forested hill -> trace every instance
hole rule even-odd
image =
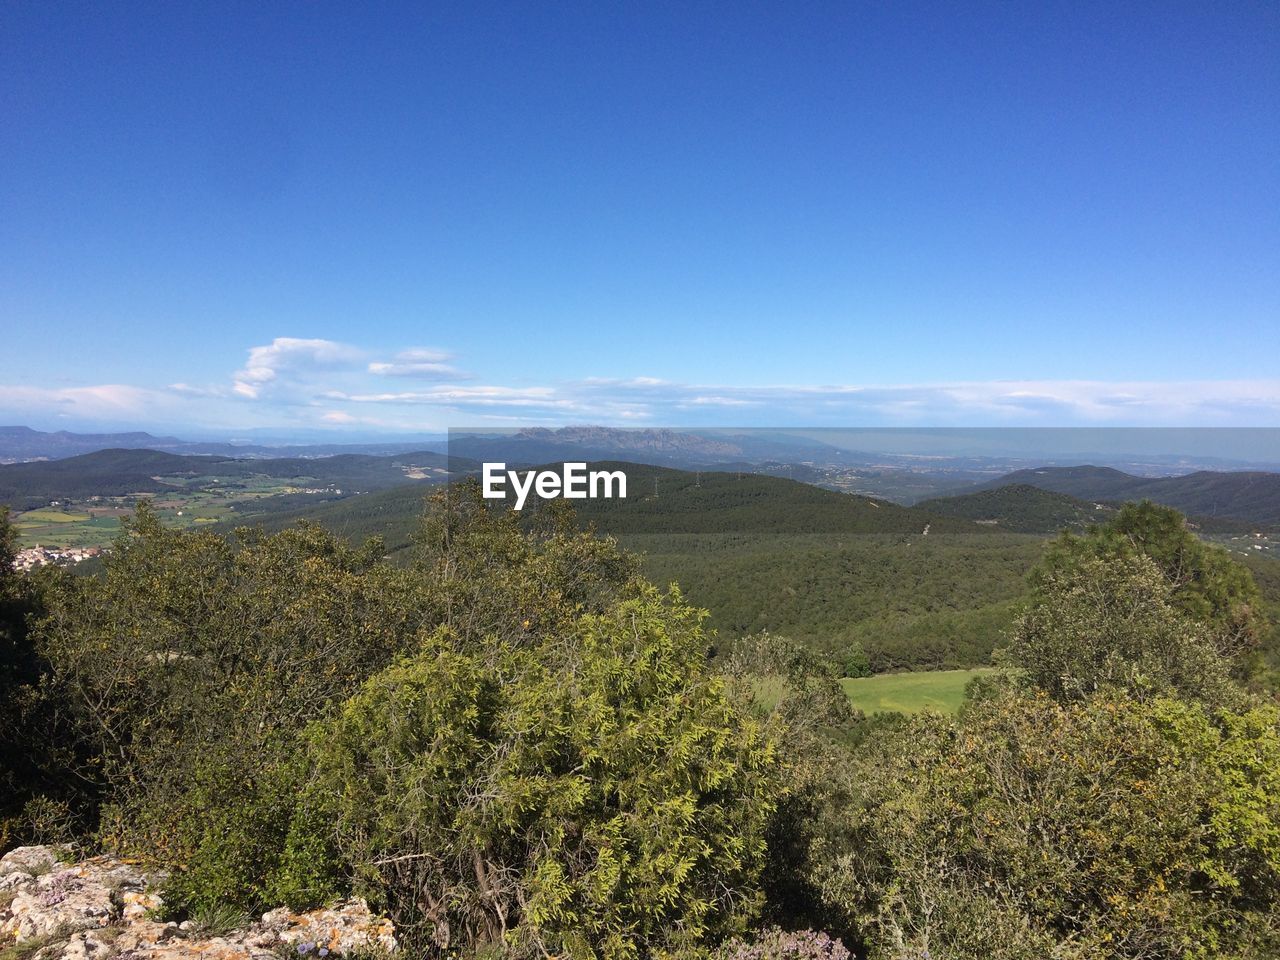
[[[904,507],[887,500],[838,492],[784,478],[744,472],[696,472],[617,462],[591,464],[591,469],[626,471],[629,484],[627,500],[576,500],[578,514],[604,531],[616,535],[650,533],[890,534],[919,535],[928,527],[937,532],[969,532],[975,527],[966,520],[935,515],[917,507]]]
[[[409,482],[404,467],[409,464],[431,468],[444,468],[450,460],[442,454],[424,451],[388,457],[349,454],[316,458],[245,459],[213,456],[178,455],[146,449],[112,449],[56,460],[0,465],[0,502],[20,510],[34,508],[55,499],[121,496],[135,493],[166,492],[200,477],[238,478],[260,476],[289,480],[297,479],[301,485],[338,486],[363,490],[384,489]]]
[[[581,519],[641,555],[646,575],[659,584],[679,583],[692,603],[711,611],[710,626],[732,637],[765,630],[826,651],[838,659],[854,647],[865,651],[872,670],[967,667],[988,664],[993,643],[1011,627],[1029,568],[1041,551],[1042,537],[1016,534],[879,500],[832,491],[781,478],[733,472],[691,472],[616,462],[591,464],[593,469],[624,469],[629,477],[627,500],[573,500]],[[276,531],[307,518],[352,541],[378,534],[395,560],[406,558],[428,491],[403,487],[322,504],[305,511],[253,515],[243,511],[236,520]]]
[[[589,464],[591,470],[624,470],[629,481],[626,499],[592,499],[572,501],[580,518],[606,534],[882,534],[921,535],[927,526],[931,532],[974,532],[980,528],[964,518],[939,516],[922,509],[904,507],[885,500],[845,494],[786,479],[743,472],[695,472],[613,461]],[[416,487],[401,487],[359,497],[321,504],[309,510],[258,515],[245,513],[241,522],[260,524],[270,530],[281,529],[301,519],[310,519],[354,541],[373,535],[385,538],[389,552],[405,547],[423,509],[424,489]]]
[[[1027,533],[1051,533],[1063,529],[1080,530],[1092,524],[1103,523],[1116,513],[1116,508],[1105,503],[1091,502],[1023,483],[1016,483],[957,496],[925,500],[916,505],[918,509],[946,516],[963,518],[1005,530]]]
[[[1175,477],[1137,477],[1112,468],[1093,466],[1037,468],[1017,471],[980,486],[982,491],[1018,484],[1024,484],[1087,501],[1104,501],[1113,503],[1146,499],[1175,508],[1190,516],[1211,519],[1226,519],[1270,527],[1280,525],[1280,474],[1260,471],[1223,472],[1203,471]]]

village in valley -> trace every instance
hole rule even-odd
[[[68,548],[46,547],[38,545],[20,551],[15,558],[13,566],[17,571],[28,571],[47,564],[72,565],[100,556],[103,552],[103,548],[97,547]]]
[[[344,489],[331,486],[301,486],[269,477],[233,479],[206,477],[164,493],[139,492],[125,496],[92,496],[81,500],[53,499],[45,506],[13,514],[12,519],[19,544],[15,567],[25,570],[49,564],[74,565],[102,554],[121,532],[121,519],[129,516],[144,502],[167,528],[190,529],[235,519],[238,508],[270,498],[288,498],[291,503],[303,498],[319,500],[344,496]]]

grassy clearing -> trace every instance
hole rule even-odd
[[[840,682],[851,703],[868,715],[881,712],[915,713],[927,709],[945,713],[955,713],[963,703],[966,684],[975,677],[995,672],[993,667],[957,670],[908,672],[884,674],[863,678],[843,678]],[[758,679],[754,685],[756,696],[765,707],[776,705],[783,695],[786,684],[780,676]]]
[[[963,702],[966,684],[975,677],[994,672],[991,668],[883,674],[864,678],[845,678],[841,683],[854,706],[869,714],[880,712],[916,713],[926,709],[947,713],[956,712]]]
[[[24,522],[39,523],[68,523],[88,520],[91,516],[87,513],[71,513],[51,508],[31,511],[22,514]]]

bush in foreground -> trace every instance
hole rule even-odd
[[[525,644],[465,642],[447,628],[430,635],[417,652],[369,680],[333,721],[313,730],[316,798],[332,793],[329,803],[343,857],[380,896],[402,929],[428,953],[499,946],[516,954],[632,958],[705,945],[742,930],[759,908],[758,877],[764,857],[764,830],[771,808],[773,752],[758,722],[735,708],[720,679],[707,671],[699,612],[649,589],[601,614],[584,615],[564,634]]]
[[[897,958],[912,950],[959,958],[1099,958],[1264,956],[1280,947],[1275,926],[1280,899],[1280,712],[1273,708],[1209,714],[1201,705],[1167,698],[1142,702],[1103,693],[1087,701],[1061,704],[1044,697],[998,696],[974,704],[957,719],[923,715],[880,743],[856,764],[860,786],[853,844],[824,869],[823,888],[856,919],[873,958]]]

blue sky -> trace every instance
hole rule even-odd
[[[3,4],[0,26],[0,420],[47,428],[154,427],[188,434],[255,429],[395,432],[492,423],[1015,425],[1103,424],[1276,425],[1280,420],[1280,14],[1277,4],[759,4]]]

